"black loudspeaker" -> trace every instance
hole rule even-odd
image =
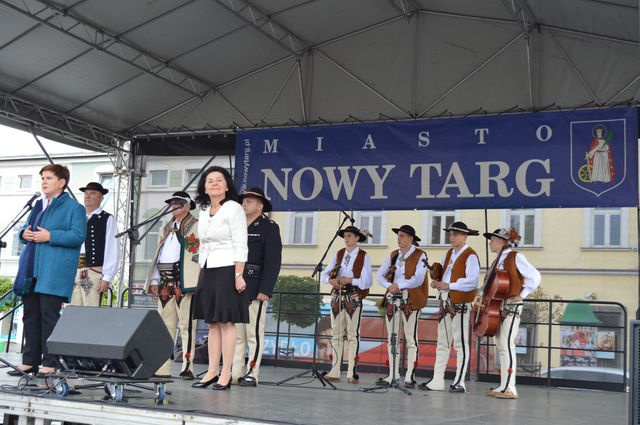
[[[65,308],[48,341],[48,352],[58,360],[62,369],[83,374],[140,379],[149,379],[156,371],[173,353],[174,343],[157,310],[142,310],[111,308],[77,307],[70,306]]]

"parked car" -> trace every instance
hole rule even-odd
[[[587,381],[594,381],[610,383],[622,383],[623,379],[623,370],[619,368],[589,367],[564,367],[552,368],[550,372],[551,378],[576,380]],[[547,377],[547,370],[542,370],[540,377]],[[628,371],[626,374],[627,380],[629,379]]]

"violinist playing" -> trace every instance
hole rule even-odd
[[[436,357],[433,378],[429,381],[420,385],[419,389],[435,391],[445,391],[444,375],[449,358],[452,341],[457,355],[457,363],[456,374],[453,382],[449,387],[449,393],[466,393],[465,380],[470,357],[469,346],[469,321],[471,314],[471,305],[476,295],[479,277],[479,258],[473,249],[467,245],[467,236],[477,236],[480,232],[470,229],[464,222],[455,222],[449,227],[444,229],[448,234],[452,248],[447,251],[441,267],[438,263],[434,263],[432,270],[440,268],[442,276],[433,276],[431,287],[438,289],[437,299],[440,305],[440,315],[438,324]]]
[[[362,301],[368,293],[372,283],[371,261],[369,255],[357,246],[358,242],[364,242],[367,238],[356,226],[348,226],[338,231],[338,235],[344,239],[345,247],[338,251],[321,275],[321,281],[332,286],[331,294],[332,352],[330,356],[332,368],[324,377],[330,381],[340,381],[343,350],[343,341],[346,334],[349,348],[348,357],[347,382],[354,384],[358,383],[359,379],[356,368],[360,339],[360,326],[362,310]]]
[[[530,264],[524,255],[511,249],[517,247],[520,237],[515,230],[502,228],[490,233],[484,233],[484,237],[490,240],[489,247],[492,253],[501,253],[494,263],[496,269],[506,271],[509,277],[509,290],[502,304],[501,316],[502,320],[495,335],[497,353],[499,358],[501,377],[500,385],[487,391],[487,396],[503,399],[518,399],[515,383],[516,371],[516,358],[515,343],[519,328],[521,314],[523,306],[523,300],[538,287],[541,281],[541,276],[538,270]],[[478,298],[476,304],[480,302]]]

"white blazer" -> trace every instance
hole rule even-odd
[[[246,217],[242,206],[235,201],[229,200],[223,204],[212,218],[209,214],[209,208],[199,210],[198,235],[200,242],[198,263],[202,267],[214,268],[234,265],[235,262],[246,262],[248,253],[248,242]]]

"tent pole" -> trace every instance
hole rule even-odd
[[[638,269],[637,271],[638,279],[638,306],[636,312],[636,320],[640,320],[640,205],[636,205],[636,213],[637,235],[636,239],[637,245]]]
[[[31,132],[35,140],[43,152],[50,164],[54,164],[54,162],[52,158],[49,154],[37,135],[34,127],[31,127]],[[68,185],[69,182],[67,182],[67,188],[66,188],[68,192],[73,199],[77,201],[77,199],[74,194],[72,190]]]
[[[488,273],[489,261],[489,240],[485,238],[485,267]],[[488,225],[488,211],[485,207],[484,212],[485,230],[485,234],[489,232]]]

